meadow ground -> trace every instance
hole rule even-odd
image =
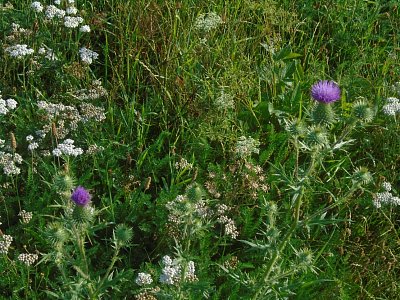
[[[400,103],[399,14],[398,1],[383,0],[371,1],[341,0],[330,1],[250,0],[213,1],[131,0],[58,0],[54,1],[4,0],[0,8],[0,299],[400,299],[399,231]]]

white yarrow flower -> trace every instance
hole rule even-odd
[[[145,273],[141,272],[142,273],[138,273],[138,275],[135,281],[135,283],[141,286],[152,284],[153,280],[150,274]]]
[[[34,53],[34,50],[30,48],[25,44],[19,44],[5,48],[5,51],[8,52],[11,57],[14,57],[19,59],[25,57],[23,56],[29,55]]]
[[[33,2],[32,1],[31,8],[36,12],[42,12],[44,8],[43,7],[41,3],[37,1]]]
[[[75,15],[78,11],[76,7],[72,6],[68,7],[66,9],[66,14],[69,15]]]
[[[200,31],[208,32],[218,27],[219,25],[223,23],[221,17],[214,12],[213,12],[201,14],[196,18],[194,25],[195,29],[199,30]]]
[[[82,32],[90,32],[91,30],[89,25],[84,25],[80,27],[79,31]]]
[[[98,53],[95,52],[86,48],[87,47],[82,47],[79,51],[80,57],[83,62],[89,64],[91,64],[93,61],[94,60],[98,58]]]
[[[75,17],[67,16],[64,19],[64,26],[68,28],[76,28],[83,22],[83,18],[79,17]]]
[[[14,109],[16,108],[18,103],[13,99],[7,99],[6,102],[7,107],[10,109]]]

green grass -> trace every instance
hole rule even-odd
[[[399,13],[396,1],[250,1],[99,1],[76,0],[78,14],[91,29],[90,33],[79,32],[79,28],[65,28],[63,18],[47,20],[43,12],[33,12],[30,1],[10,1],[12,8],[3,3],[0,9],[0,88],[2,99],[15,99],[19,105],[0,117],[0,140],[5,140],[0,149],[0,242],[7,235],[13,237],[10,247],[0,255],[0,298],[9,299],[398,299],[398,262],[399,257],[398,206],[384,204],[378,209],[372,203],[384,182],[391,182],[393,196],[399,196],[399,116],[387,116],[382,112],[387,98],[399,96],[392,88],[400,74],[398,53]],[[310,87],[319,80],[335,80],[343,91],[340,100],[332,104],[337,119],[333,124],[317,125]],[[71,199],[71,190],[81,185],[93,195],[89,207],[77,207]],[[168,254],[181,269],[171,285],[159,280],[168,267],[161,261]],[[51,155],[52,151],[66,139],[73,139],[75,147],[83,148],[83,155]],[[11,57],[6,48],[17,44],[25,44],[36,52],[19,59]],[[22,156],[19,175],[6,175],[7,157]],[[90,65],[83,63],[78,51],[83,46],[100,54]],[[355,111],[361,98],[374,119],[364,120]],[[55,115],[37,107],[41,100],[58,105],[59,113]],[[38,254],[38,260],[29,267],[17,258],[22,253]],[[107,93],[99,97],[79,98],[82,93],[93,95],[98,79]],[[199,19],[209,17],[215,12],[216,23],[209,29],[200,28]],[[140,285],[137,281],[140,272],[150,274],[152,283]],[[51,60],[38,52],[40,47],[53,50],[57,60]],[[34,214],[26,225],[18,215],[22,209]],[[39,147],[30,152],[27,135],[33,136]],[[30,31],[12,33],[12,22]],[[195,263],[195,276],[187,274],[190,260]],[[44,130],[47,136],[40,138],[36,130]],[[84,107],[85,102],[93,105],[90,111]],[[66,8],[67,1],[63,0],[59,7]]]

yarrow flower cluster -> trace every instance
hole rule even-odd
[[[153,281],[153,280],[150,274],[146,273],[140,272],[135,280],[135,283],[141,286],[148,285],[150,285]]]
[[[233,220],[224,215],[222,215],[216,220],[220,223],[224,225],[224,231],[225,235],[231,237],[229,238],[235,239],[238,237],[239,233],[237,230],[237,228]]]
[[[27,254],[23,253],[18,256],[18,260],[28,266],[32,265],[33,264],[37,261],[38,257],[38,255],[36,254]]]
[[[170,256],[166,255],[162,258],[163,269],[159,279],[159,282],[170,285],[173,285],[181,281],[182,269],[183,266],[175,259],[173,261]],[[193,261],[189,261],[187,265],[186,271],[184,274],[184,280],[189,282],[198,281],[197,277],[195,274],[195,265]]]
[[[326,104],[334,102],[340,99],[341,95],[341,91],[339,87],[335,82],[326,80],[322,80],[314,84],[311,89],[311,95],[313,99],[321,103],[326,103]]]
[[[81,148],[75,147],[74,142],[72,139],[67,139],[62,143],[58,144],[58,146],[52,151],[53,155],[58,157],[62,155],[66,155],[75,156],[75,157],[79,155],[83,154],[83,150]]]
[[[223,23],[223,22],[220,16],[214,12],[210,12],[208,13],[204,13],[199,15],[196,19],[194,26],[195,29],[201,31],[206,32],[206,33],[216,28],[221,24]]]
[[[84,21],[82,17],[80,17],[66,16],[64,19],[64,26],[68,28],[76,28]]]
[[[73,96],[80,100],[92,100],[99,99],[99,98],[107,96],[108,94],[107,90],[102,86],[102,84],[101,80],[94,80],[91,85],[88,89],[81,89],[74,92]]]
[[[18,103],[13,99],[8,99],[6,100],[2,99],[2,95],[0,93],[0,115],[6,115],[10,110],[14,110],[17,106]]]
[[[388,103],[383,106],[383,113],[389,116],[395,116],[397,112],[398,114],[400,111],[400,101],[398,98],[392,97],[390,97],[386,99]]]
[[[59,18],[63,18],[65,16],[66,12],[64,10],[60,9],[53,5],[48,5],[45,12],[45,16],[49,19],[53,19],[55,17]]]
[[[5,235],[0,236],[0,254],[7,254],[13,240],[12,236],[3,234]]]
[[[21,220],[23,224],[28,224],[32,218],[33,214],[32,212],[28,212],[24,210],[21,210],[18,215],[20,218],[21,216]]]
[[[234,107],[234,101],[232,96],[224,91],[222,89],[219,95],[215,100],[215,105],[218,110],[224,110],[233,109]]]
[[[373,203],[376,208],[381,208],[382,204],[386,204],[398,206],[400,205],[400,198],[396,196],[395,196],[391,193],[392,187],[390,183],[388,182],[383,182],[382,187],[384,191],[380,193],[377,193],[374,198]]]
[[[80,186],[78,186],[73,192],[71,196],[71,199],[76,205],[81,206],[87,206],[89,203],[91,199],[91,195],[89,193],[84,187]]]
[[[95,52],[86,48],[87,47],[82,47],[79,51],[79,53],[81,60],[85,63],[90,65],[93,61],[97,59],[99,55]]]
[[[89,25],[85,25],[81,26],[79,30],[80,32],[87,33],[91,31],[91,29]]]
[[[40,2],[36,1],[34,1],[33,3],[32,1],[31,7],[33,11],[38,12],[42,12],[44,8]]]
[[[245,136],[240,136],[236,145],[235,152],[237,156],[244,159],[248,157],[253,153],[259,154],[259,150],[260,142],[250,137],[246,138]]]
[[[189,169],[189,170],[193,168],[193,164],[188,162],[185,158],[181,157],[179,162],[177,162],[175,163],[175,167],[178,171],[179,170]]]
[[[12,154],[1,151],[0,152],[0,166],[4,168],[3,169],[4,174],[9,175],[7,176],[18,175],[20,172],[20,168],[17,167],[16,164],[21,164],[22,162],[22,157],[17,153]]]
[[[26,135],[26,141],[29,143],[28,148],[29,151],[32,151],[38,148],[39,146],[39,144],[38,143],[34,141],[34,137],[32,135],[28,135],[27,137]]]
[[[175,284],[180,281],[181,273],[181,267],[177,262],[172,260],[169,256],[164,256],[162,260],[164,266],[162,270],[162,274],[160,276],[159,281],[162,283],[166,284],[171,285]]]
[[[78,11],[76,7],[72,6],[68,7],[66,9],[66,14],[71,15],[75,15]]]
[[[19,44],[5,48],[5,51],[12,57],[19,59],[23,58],[28,55],[30,55],[34,53],[34,50],[30,48],[25,44]]]
[[[38,54],[40,55],[44,55],[44,56],[47,60],[54,61],[58,60],[58,59],[53,49],[51,49],[47,47],[41,47],[40,49],[39,47]]]

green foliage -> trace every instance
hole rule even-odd
[[[273,1],[157,1],[75,1],[77,28],[68,28],[65,16],[46,17],[47,3],[42,12],[33,10],[31,0],[0,4],[0,173],[0,299],[268,299],[397,299],[399,292],[397,262],[399,258],[397,229],[400,153],[399,109],[392,97],[400,96],[398,48],[399,13],[397,1]],[[329,106],[316,104],[310,98],[310,86],[320,79],[335,80],[342,90],[342,98]],[[71,199],[71,190],[81,185],[92,195],[90,205],[77,207]],[[24,44],[35,52],[15,58],[10,47]],[[79,52],[83,46],[97,53],[90,64]],[[55,6],[65,10],[72,3],[62,0]],[[90,25],[91,32],[79,31],[81,25]],[[385,197],[390,182],[390,196]]]

